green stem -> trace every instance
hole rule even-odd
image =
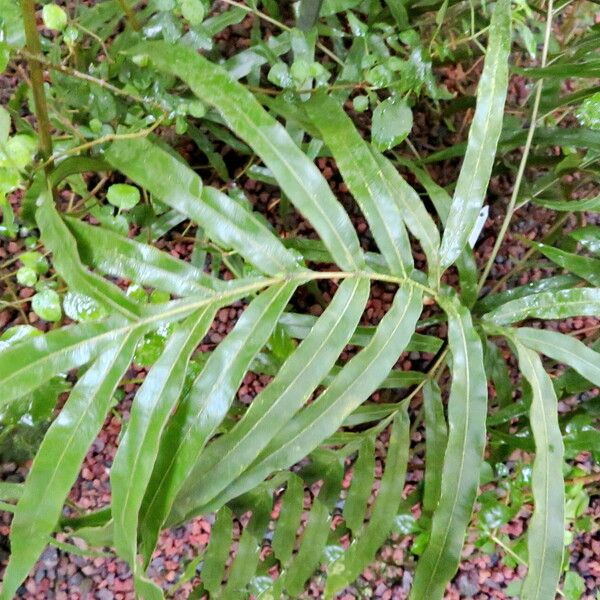
[[[479,279],[477,291],[481,290],[486,281],[506,234],[514,212],[530,151],[536,126],[539,107],[540,103],[544,80],[540,79],[537,84],[531,116],[531,121],[522,157],[519,166],[511,197],[504,220],[501,227],[490,256]],[[547,15],[543,50],[542,51],[541,65],[542,69],[546,65],[551,32],[552,28],[553,6],[553,0],[549,0],[547,10]]]
[[[46,164],[46,172],[49,173],[52,168],[51,158],[52,154],[52,143],[51,130],[45,94],[42,66],[38,61],[32,59],[28,62],[36,115],[38,124],[39,146],[42,157]],[[34,0],[21,0],[21,8],[25,32],[27,51],[34,55],[42,55],[40,39],[37,28],[35,4]]]

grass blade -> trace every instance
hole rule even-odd
[[[312,224],[340,267],[347,270],[358,270],[365,264],[356,233],[347,214],[334,197],[326,181],[315,166],[302,152],[287,133],[284,127],[265,111],[253,95],[234,79],[223,69],[196,53],[192,48],[160,42],[151,42],[138,45],[131,53],[148,55],[156,67],[173,74],[184,80],[198,97],[216,109],[233,132],[250,145],[276,178],[285,194],[296,207]]]
[[[491,19],[489,40],[484,67],[478,86],[476,109],[471,126],[463,165],[460,172],[441,245],[441,258],[442,268],[446,268],[456,260],[466,245],[483,203],[491,173],[497,146],[501,131],[508,83],[508,69],[511,38],[511,9],[509,0],[498,0]]]
[[[454,300],[444,299],[443,308],[447,312],[449,325],[448,337],[453,362],[451,391],[448,406],[449,433],[443,468],[439,503],[433,516],[430,540],[418,563],[410,600],[434,600],[442,598],[446,586],[457,570],[466,530],[477,494],[480,466],[482,462],[485,443],[485,423],[487,408],[487,382],[484,369],[482,344],[472,324],[470,312]]]
[[[555,597],[560,576],[563,554],[565,528],[564,519],[564,487],[562,470],[564,453],[562,435],[558,424],[557,401],[551,379],[544,370],[539,355],[516,342],[520,369],[532,388],[533,396],[530,411],[530,423],[535,442],[536,450],[532,474],[532,486],[534,501],[534,510],[528,530],[528,573],[523,584],[521,595],[522,600],[544,600]]]
[[[130,364],[139,336],[132,333],[121,337],[94,362],[73,389],[64,407],[47,432],[32,465],[11,526],[11,557],[5,574],[1,596],[2,600],[11,600],[46,545],[48,537],[58,522],[64,502],[76,478],[85,454],[100,430],[113,400],[114,391]]]

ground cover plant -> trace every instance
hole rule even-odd
[[[11,515],[9,553],[0,598],[14,598],[48,543],[77,554],[114,554],[128,564],[140,599],[164,598],[191,582],[191,598],[301,598],[318,572],[322,598],[332,598],[355,583],[391,535],[412,536],[410,599],[442,599],[458,568],[466,538],[485,554],[500,551],[506,564],[523,563],[527,572],[504,594],[525,599],[580,598],[592,590],[570,565],[568,544],[578,532],[598,532],[586,509],[597,490],[598,420],[600,276],[597,176],[600,107],[597,8],[593,2],[498,2],[331,0],[292,3],[178,0],[41,3],[0,0],[0,63],[7,83],[0,115],[0,232],[11,253],[3,264],[5,330],[0,339],[0,447],[3,461],[32,461],[24,482],[1,481],[2,509]],[[83,511],[68,498],[86,455],[112,413],[123,422],[110,472],[110,504],[96,511]],[[214,518],[209,544],[180,569],[178,583],[164,590],[148,570],[161,532],[200,516]],[[519,212],[532,204],[547,212],[548,226],[538,236],[519,235]],[[501,217],[485,251],[477,244],[489,210]],[[442,74],[468,64],[473,94]],[[509,537],[501,528],[524,511],[529,516],[525,534]],[[264,378],[257,395],[240,394],[250,373]],[[503,248],[508,235],[522,244],[518,260],[506,258]],[[407,487],[406,477],[413,464],[424,464],[422,478]],[[188,241],[192,251],[183,257],[169,245],[174,240]],[[223,335],[211,334],[215,322],[230,323]]]

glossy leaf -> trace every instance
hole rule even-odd
[[[393,275],[405,276],[413,267],[410,243],[403,222],[402,215],[395,201],[392,188],[358,131],[335,99],[323,93],[313,95],[304,106],[309,116],[319,130],[325,142],[333,154],[340,172],[370,225],[370,229]]]
[[[287,312],[282,314],[279,322],[288,334],[297,339],[305,339],[318,319],[318,318],[311,315]],[[414,333],[407,347],[407,351],[414,351],[436,353],[441,346],[440,339],[433,336]],[[377,327],[369,326],[358,326],[349,341],[350,344],[360,346],[366,346],[370,341]]]
[[[595,286],[600,286],[600,260],[584,256],[582,256],[553,247],[549,245],[529,242],[534,247],[541,253],[557,265],[584,279]]]
[[[578,340],[571,336],[552,331],[522,327],[515,330],[514,336],[526,347],[548,356],[558,362],[569,366],[586,379],[600,387],[600,353],[594,351]]]
[[[592,288],[573,288],[551,292],[544,292],[527,296],[510,301],[486,314],[483,318],[492,323],[499,325],[505,325],[516,322],[522,321],[528,318],[543,319],[560,319],[575,316],[600,316],[600,289]]]
[[[387,151],[401,143],[410,133],[413,123],[412,111],[406,102],[400,98],[394,97],[390,97],[379,104],[373,111],[372,136],[372,144],[381,152]]]
[[[437,506],[440,494],[444,457],[447,445],[448,433],[440,389],[436,383],[430,380],[426,382],[423,391],[423,399],[425,422],[426,464],[424,480],[423,511],[429,515],[433,514]]]
[[[226,415],[237,389],[256,354],[266,343],[279,317],[295,288],[296,283],[287,283],[274,286],[257,297],[244,312],[232,331],[211,355],[203,369],[193,383],[190,392],[183,400],[174,416],[164,432],[154,469],[143,505],[140,520],[144,556],[147,561],[153,549],[160,529],[171,508],[175,496],[191,471],[206,443]]]
[[[409,230],[419,241],[427,258],[429,270],[429,279],[432,286],[437,287],[440,275],[440,239],[438,230],[433,220],[427,211],[418,195],[411,186],[409,186],[387,158],[372,148],[373,154],[381,170],[382,175],[388,183],[393,192],[393,196],[399,207]]]
[[[483,363],[483,351],[480,340],[473,326],[469,312],[453,300],[444,299],[442,306],[448,315],[449,328],[448,335],[450,350],[452,354],[452,383],[448,405],[448,421],[449,433],[442,474],[440,496],[436,512],[433,516],[429,542],[418,563],[410,596],[411,600],[434,600],[442,598],[446,586],[458,568],[462,546],[477,494],[485,441],[485,421],[487,410],[487,383]]]
[[[58,522],[64,502],[78,474],[80,466],[88,449],[100,430],[113,400],[114,392],[130,363],[139,335],[133,333],[121,337],[96,360],[74,387],[63,409],[48,430],[31,468],[11,526],[11,556],[5,575],[0,599],[10,600],[37,560],[47,543],[47,539]]]
[[[47,193],[40,198],[39,207],[36,212],[36,220],[40,228],[42,239],[47,250],[53,253],[53,264],[55,269],[69,285],[72,290],[80,292],[94,299],[102,306],[113,313],[119,314],[129,319],[134,319],[140,316],[142,311],[139,305],[124,294],[118,287],[99,276],[87,270],[80,261],[75,240],[54,206],[51,195]]]
[[[362,443],[358,453],[358,457],[354,464],[351,484],[344,504],[343,515],[347,525],[355,537],[363,526],[363,525],[373,484],[375,472],[375,440],[371,437],[367,437]]]
[[[344,470],[340,460],[333,453],[327,456],[320,466],[323,482],[318,495],[313,501],[311,509],[300,543],[300,548],[287,569],[282,583],[292,597],[300,596],[307,581],[322,560],[331,527],[332,511],[339,496]]]
[[[441,257],[442,267],[446,268],[456,260],[466,245],[482,206],[492,169],[495,154],[502,127],[505,100],[508,86],[508,58],[511,40],[511,9],[509,0],[500,0],[496,5],[492,17],[488,45],[484,67],[478,86],[477,97],[477,104],[470,131],[462,168],[456,186],[441,247]]]
[[[379,325],[370,343],[342,369],[335,379],[314,403],[308,406],[283,428],[261,454],[250,468],[222,493],[221,502],[236,497],[257,484],[274,471],[289,467],[302,458],[319,443],[335,432],[347,416],[351,413],[376,389],[407,344],[421,309],[421,292],[413,286],[406,284],[397,292],[392,306]],[[193,493],[185,501],[188,516],[197,510]]]
[[[410,443],[409,420],[405,405],[397,414],[393,421],[385,468],[369,521],[360,537],[352,544],[345,555],[331,566],[324,593],[325,598],[332,598],[335,593],[355,580],[360,574],[374,559],[377,551],[385,542],[392,529],[401,500],[402,492],[404,488]]]
[[[140,200],[140,193],[137,188],[128,184],[113,184],[108,188],[106,198],[111,204],[122,210],[128,210],[133,208]]]
[[[433,180],[426,170],[416,166],[413,161],[402,161],[402,163],[409,168],[416,177],[420,184],[424,187],[432,202],[443,226],[445,227],[449,216],[452,199],[446,190],[435,182]],[[470,307],[475,303],[477,296],[477,286],[478,280],[477,265],[474,258],[472,248],[467,244],[457,259],[456,265],[459,272],[459,278],[463,303]]]
[[[80,324],[61,328],[39,336],[26,338],[0,351],[0,381],[2,381],[2,396],[0,406],[22,396],[35,389],[59,373],[84,365],[120,337],[119,326],[125,322],[117,317],[103,321]]]
[[[295,257],[285,249],[277,238],[252,214],[226,195],[213,188],[203,188],[201,179],[186,165],[169,153],[147,139],[135,139],[114,142],[105,157],[117,168],[168,205],[187,215],[200,225],[215,239],[229,248],[233,248],[259,269],[268,274],[280,274],[299,269]]]
[[[576,240],[589,251],[595,254],[600,254],[600,227],[591,225],[575,230],[568,235]]]
[[[204,506],[215,500],[220,492],[235,481],[302,406],[327,374],[346,344],[360,317],[368,298],[369,286],[365,280],[354,279],[343,282],[329,306],[300,345],[284,364],[272,382],[254,399],[250,408],[238,424],[228,433],[210,445],[195,467],[184,490],[178,499],[176,510],[187,504],[182,498],[193,491],[194,502]]]
[[[157,68],[167,71],[183,79],[200,99],[214,107],[221,115],[230,128],[252,148],[272,172],[286,195],[315,228],[337,263],[342,269],[355,270],[363,266],[364,261],[356,234],[348,217],[334,197],[326,181],[315,167],[300,150],[282,126],[262,108],[253,95],[237,82],[223,69],[197,54],[193,49],[181,46],[169,45],[163,42],[150,42],[136,47],[130,52],[149,56]]]
[[[128,426],[121,441],[111,469],[112,511],[114,522],[114,545],[119,555],[133,565],[137,587],[139,580],[137,569],[137,533],[138,515],[159,449],[160,438],[169,416],[176,404],[184,384],[189,359],[206,334],[213,320],[218,305],[212,304],[199,310],[183,322],[180,327],[171,337],[160,358],[149,372],[135,397]]]
[[[593,198],[580,200],[568,200],[564,201],[554,200],[547,200],[538,198],[534,198],[533,201],[537,204],[555,211],[581,212],[588,211],[600,211],[600,195]]]
[[[209,544],[205,556],[201,576],[204,587],[210,592],[211,596],[217,594],[224,576],[226,562],[229,557],[230,547],[232,539],[232,514],[228,507],[223,507],[217,514],[215,522],[211,530],[211,535]]]
[[[269,519],[272,502],[271,495],[265,490],[258,489],[253,495],[254,499],[252,509],[252,517],[244,529],[240,538],[236,555],[227,577],[227,583],[220,597],[224,600],[233,600],[245,597],[243,591],[254,574],[259,558],[260,545]]]
[[[78,248],[83,262],[113,276],[130,279],[138,284],[162,290],[178,296],[193,295],[206,295],[211,290],[224,288],[224,282],[210,277],[187,262],[175,258],[168,253],[159,251],[153,246],[141,243],[119,235],[105,228],[92,226],[78,219],[66,218],[66,223],[76,239]]]
[[[281,565],[286,566],[292,557],[296,539],[296,534],[299,528],[304,507],[304,484],[296,475],[290,474],[287,480],[287,485],[280,514],[276,524],[272,542],[272,547],[275,555]]]
[[[561,570],[565,530],[564,519],[564,506],[565,500],[562,470],[563,460],[563,443],[562,436],[558,423],[557,400],[551,380],[544,370],[539,355],[517,342],[517,347],[520,369],[532,388],[533,396],[530,411],[530,423],[535,442],[536,450],[532,473],[532,488],[534,500],[534,510],[528,529],[528,572],[520,595],[523,600],[544,600],[555,596]]]
[[[14,483],[10,482],[2,481],[0,484],[0,497],[4,500],[18,500],[22,495],[24,487],[23,484]]]

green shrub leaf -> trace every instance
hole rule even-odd
[[[544,292],[526,296],[507,302],[494,310],[484,315],[484,319],[498,325],[505,325],[516,322],[522,321],[528,318],[545,319],[560,319],[575,316],[600,316],[600,289],[594,288],[574,288],[561,290],[554,292]]]
[[[140,521],[144,559],[148,561],[162,525],[170,510],[177,493],[190,473],[206,443],[225,417],[238,387],[255,356],[268,340],[279,318],[296,286],[294,282],[274,286],[258,296],[245,311],[230,334],[219,344],[194,382],[189,393],[183,400],[163,435],[152,476],[142,508]]]
[[[379,104],[373,111],[372,138],[373,145],[381,152],[387,151],[401,143],[410,133],[413,123],[412,111],[405,101],[396,97],[391,97]]]
[[[253,401],[251,407],[238,424],[209,447],[194,468],[189,478],[190,485],[196,482],[201,485],[195,486],[194,499],[200,506],[215,501],[219,493],[233,483],[256,458],[276,435],[300,409],[328,373],[349,339],[349,335],[356,326],[367,301],[369,290],[368,282],[358,279],[344,281],[330,304],[299,346],[283,365],[274,379]]]
[[[112,503],[112,514],[114,521],[114,544],[118,553],[134,567],[134,575],[137,575],[137,533],[138,515],[159,448],[160,437],[183,387],[189,359],[206,334],[213,320],[218,305],[210,304],[187,318],[170,338],[162,355],[149,372],[135,397],[128,426],[119,446],[111,471]],[[135,486],[130,485],[135,480]]]
[[[393,275],[406,276],[413,268],[412,253],[400,210],[395,201],[390,182],[385,177],[369,149],[350,119],[339,105],[337,101],[323,93],[314,95],[304,106],[309,116],[321,133],[324,141],[332,152],[338,166],[349,188],[369,223],[371,231]]]

